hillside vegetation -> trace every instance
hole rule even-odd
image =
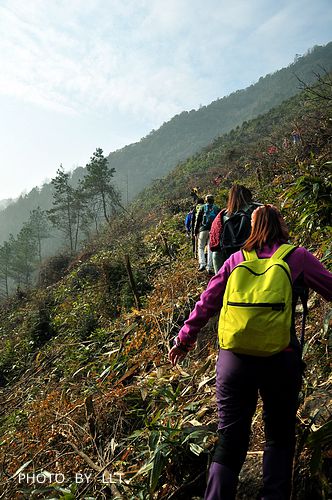
[[[221,207],[225,204],[228,188],[236,180],[252,188],[256,200],[281,205],[295,244],[304,244],[331,268],[332,163],[332,83],[330,75],[313,88],[219,138],[201,152],[180,164],[169,176],[147,188],[129,212],[117,217],[68,264],[58,256],[45,263],[40,287],[18,293],[1,304],[0,367],[1,396],[0,423],[0,497],[6,499],[56,498],[60,500],[117,498],[128,499],[194,499],[203,496],[207,468],[213,450],[217,417],[214,395],[216,345],[216,319],[211,320],[201,333],[197,348],[179,367],[171,368],[167,358],[170,343],[206,285],[208,278],[197,271],[184,230],[184,216],[191,204],[190,190],[197,185],[202,192],[212,191]],[[315,500],[329,497],[331,486],[328,480],[331,469],[331,383],[328,366],[331,312],[329,305],[312,293],[304,354],[307,366],[298,416],[299,445],[296,458],[294,498]],[[261,411],[259,407],[254,420],[254,429],[250,452],[241,476],[238,499],[255,498],[260,486],[260,464],[263,446]],[[295,126],[301,137],[293,144],[291,134]]]

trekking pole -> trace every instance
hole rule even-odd
[[[194,257],[197,259],[198,255],[198,237],[199,236],[195,235],[194,245],[195,245]]]
[[[309,293],[309,289],[305,287],[303,291],[302,290],[302,295],[300,296],[302,304],[303,310],[301,328],[300,344],[301,348],[301,353],[303,353],[304,344],[305,338],[305,328],[306,320],[308,313],[308,303],[307,305]]]

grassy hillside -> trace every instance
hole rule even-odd
[[[0,496],[7,499],[53,498],[70,500],[75,498],[172,499],[200,498],[204,489],[207,466],[213,449],[217,419],[214,396],[216,344],[216,319],[211,320],[201,333],[197,348],[179,368],[171,369],[167,356],[170,343],[209,279],[197,271],[183,227],[184,214],[190,205],[190,187],[198,184],[203,192],[212,191],[220,204],[224,205],[228,187],[236,179],[253,188],[257,199],[282,205],[295,242],[307,246],[331,267],[331,169],[332,87],[329,80],[318,89],[327,99],[317,101],[314,94],[299,96],[220,138],[202,152],[179,165],[171,175],[147,189],[129,214],[120,217],[68,265],[58,256],[45,263],[38,289],[18,294],[1,304],[0,375],[2,405],[0,411]],[[307,366],[298,417],[299,446],[297,453],[295,476],[295,499],[328,498],[331,436],[331,388],[329,384],[328,349],[331,313],[329,305],[314,294],[310,298],[310,313],[306,334],[305,359]],[[240,479],[239,498],[254,498],[259,488],[262,441],[261,407],[257,409],[250,452]],[[301,132],[301,142],[281,147],[293,128],[293,121]],[[214,184],[215,175],[222,175],[221,185]]]

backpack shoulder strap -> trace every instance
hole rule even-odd
[[[288,244],[282,244],[271,257],[273,259],[279,259],[283,260],[292,252],[297,248],[296,246]]]
[[[297,248],[296,246],[288,244],[282,244],[271,257],[271,258],[284,260],[289,254]],[[248,251],[242,250],[242,253],[245,260],[250,260],[259,259],[255,250]]]
[[[254,249],[250,251],[242,250],[242,253],[245,261],[251,260],[255,260],[258,259],[258,256],[255,250]]]
[[[300,340],[301,354],[303,351],[305,336],[305,326],[306,320],[308,313],[308,306],[307,301],[308,303],[309,288],[302,284],[299,288],[297,292],[302,304],[303,310],[302,316],[301,333]],[[282,244],[278,249],[273,255],[272,258],[284,259],[297,248],[296,246],[287,244]],[[294,283],[293,285],[293,292],[294,290]]]

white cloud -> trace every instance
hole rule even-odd
[[[2,113],[0,141],[1,164],[10,166],[19,152],[12,153],[19,138],[24,159],[31,168],[38,162],[51,171],[61,160],[69,169],[75,162],[84,163],[84,155],[102,144],[107,151],[124,146],[126,141],[138,140],[178,112],[192,109],[252,83],[264,75],[290,63],[297,53],[303,53],[314,45],[328,42],[332,20],[331,0],[248,0],[83,0],[0,0],[0,99],[2,103]],[[26,110],[24,125],[21,115],[21,108]],[[38,116],[42,116],[43,129],[38,122]],[[7,118],[3,109],[8,100]],[[43,137],[41,149],[38,143],[39,136]],[[22,157],[15,160],[19,169]],[[37,149],[39,156],[36,163],[34,154]],[[6,155],[11,148],[11,156]]]
[[[212,72],[219,71],[214,62],[217,54],[227,50],[239,34],[254,18],[254,12],[246,0],[231,3],[209,0],[209,8],[197,0],[168,0],[141,1],[107,2],[76,0],[55,2],[38,0],[27,2],[16,0],[8,0],[0,9],[0,28],[3,34],[0,44],[1,61],[3,76],[0,85],[0,92],[61,111],[78,113],[83,111],[103,110],[127,112],[131,111],[157,121],[183,109],[197,106],[205,89],[211,89]]]

